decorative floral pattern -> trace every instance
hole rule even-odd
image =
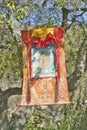
[[[31,83],[30,94],[31,92],[31,99],[30,104],[48,104],[56,102],[55,101],[55,93],[56,79],[54,78],[45,78],[47,79],[43,78],[45,79],[40,79],[32,80]]]

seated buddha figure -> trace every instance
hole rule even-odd
[[[39,67],[51,66],[50,65],[50,56],[44,55],[40,55],[40,60]]]

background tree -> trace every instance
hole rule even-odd
[[[54,26],[64,26],[66,30],[65,35],[66,60],[67,65],[68,81],[69,90],[71,91],[70,96],[71,100],[75,102],[73,106],[59,107],[58,106],[54,107],[48,107],[45,111],[45,112],[35,107],[35,111],[28,122],[30,123],[26,125],[26,130],[28,126],[34,129],[32,124],[35,124],[36,129],[41,129],[41,126],[45,128],[43,129],[49,129],[44,127],[56,126],[52,129],[67,130],[77,130],[82,129],[86,130],[87,128],[85,120],[86,120],[86,116],[87,108],[86,110],[87,96],[87,89],[86,85],[87,81],[87,29],[87,4],[86,0],[72,0],[74,1],[68,0],[59,0],[61,1],[53,0],[19,0],[16,1],[12,0],[13,1],[7,0],[1,0],[0,3],[0,59],[0,79],[1,77],[0,84],[0,115],[2,112],[2,114],[0,124],[1,129],[10,129],[10,128],[15,129],[17,124],[14,125],[15,128],[13,128],[13,123],[17,123],[17,112],[23,112],[23,114],[28,113],[28,111],[24,112],[25,109],[29,109],[30,108],[21,109],[23,110],[18,109],[14,115],[14,111],[10,110],[10,114],[8,115],[7,112],[5,116],[4,112],[9,110],[8,108],[9,101],[11,96],[13,95],[17,95],[21,94],[21,85],[18,88],[18,81],[21,83],[22,77],[22,64],[21,47],[22,41],[21,43],[20,32],[18,32],[22,29],[35,28],[44,24],[49,27]],[[5,128],[5,124],[3,127],[3,121],[4,121],[7,116],[7,118],[6,123],[7,121],[6,128]],[[43,125],[38,126],[39,122],[39,117],[44,120],[40,120],[40,124],[43,124],[44,121],[46,123]],[[22,128],[18,125],[19,129],[23,130],[22,129],[25,126],[23,124]],[[50,119],[50,121],[47,125],[46,122],[49,118]],[[83,120],[83,126],[79,125]],[[25,116],[23,117],[26,119],[29,117]],[[42,113],[45,113],[45,115],[41,116]],[[11,105],[12,107],[12,100],[10,101]],[[22,115],[20,114],[20,118],[22,118]],[[10,119],[9,116],[12,112]],[[51,112],[51,117],[49,116],[50,114]],[[3,82],[5,82],[4,86]],[[16,99],[15,102],[17,102]],[[28,116],[30,116],[29,113]],[[60,110],[61,107],[61,112]],[[7,127],[8,124],[8,128]]]

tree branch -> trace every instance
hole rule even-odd
[[[87,8],[79,8],[81,9],[77,8],[76,7],[76,11],[82,11],[87,12]],[[74,12],[75,10],[74,9],[70,9],[69,12],[70,14],[70,12]]]
[[[9,97],[13,95],[20,95],[22,92],[21,88],[13,88],[9,89],[5,91],[2,92],[0,89],[0,116],[1,114],[5,109],[6,111],[7,106],[7,102]]]
[[[84,10],[82,13],[78,15],[74,15],[71,21],[72,21],[70,25],[66,26],[65,30],[67,31],[75,22],[78,22],[76,19],[78,17],[83,15],[84,14]],[[82,25],[80,21],[79,23],[81,24],[81,27]],[[68,22],[68,19],[67,20]]]
[[[10,30],[11,33],[14,39],[16,45],[18,45],[17,42],[18,42],[16,36],[14,35],[13,28],[12,29],[11,25],[7,25],[9,30]]]
[[[82,76],[83,73],[84,75],[86,65],[87,51],[87,37],[86,37],[83,42],[80,48],[79,49],[77,56],[76,66],[75,70],[70,76],[68,79],[68,81],[69,91],[74,91],[78,86],[80,82],[80,80]]]
[[[76,11],[73,9],[68,9],[64,7],[62,7],[63,20],[62,21],[62,26],[66,26],[67,21],[67,17],[69,13],[79,11],[82,11],[82,13],[77,15],[74,15],[73,20],[72,18],[72,22],[70,26],[71,28],[71,26],[75,21],[76,18],[83,15],[86,11],[87,13],[87,8],[80,8],[80,10],[79,9],[78,7],[76,10]],[[69,28],[69,27],[68,26],[68,28]]]

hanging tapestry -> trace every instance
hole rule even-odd
[[[64,28],[62,27],[58,27],[60,28],[41,28],[30,30],[22,30],[21,32],[23,44],[23,48],[22,52],[23,58],[23,80],[22,97],[20,105],[42,105],[61,104],[65,104],[70,103],[69,99],[67,82],[66,75],[65,55],[64,46]]]

